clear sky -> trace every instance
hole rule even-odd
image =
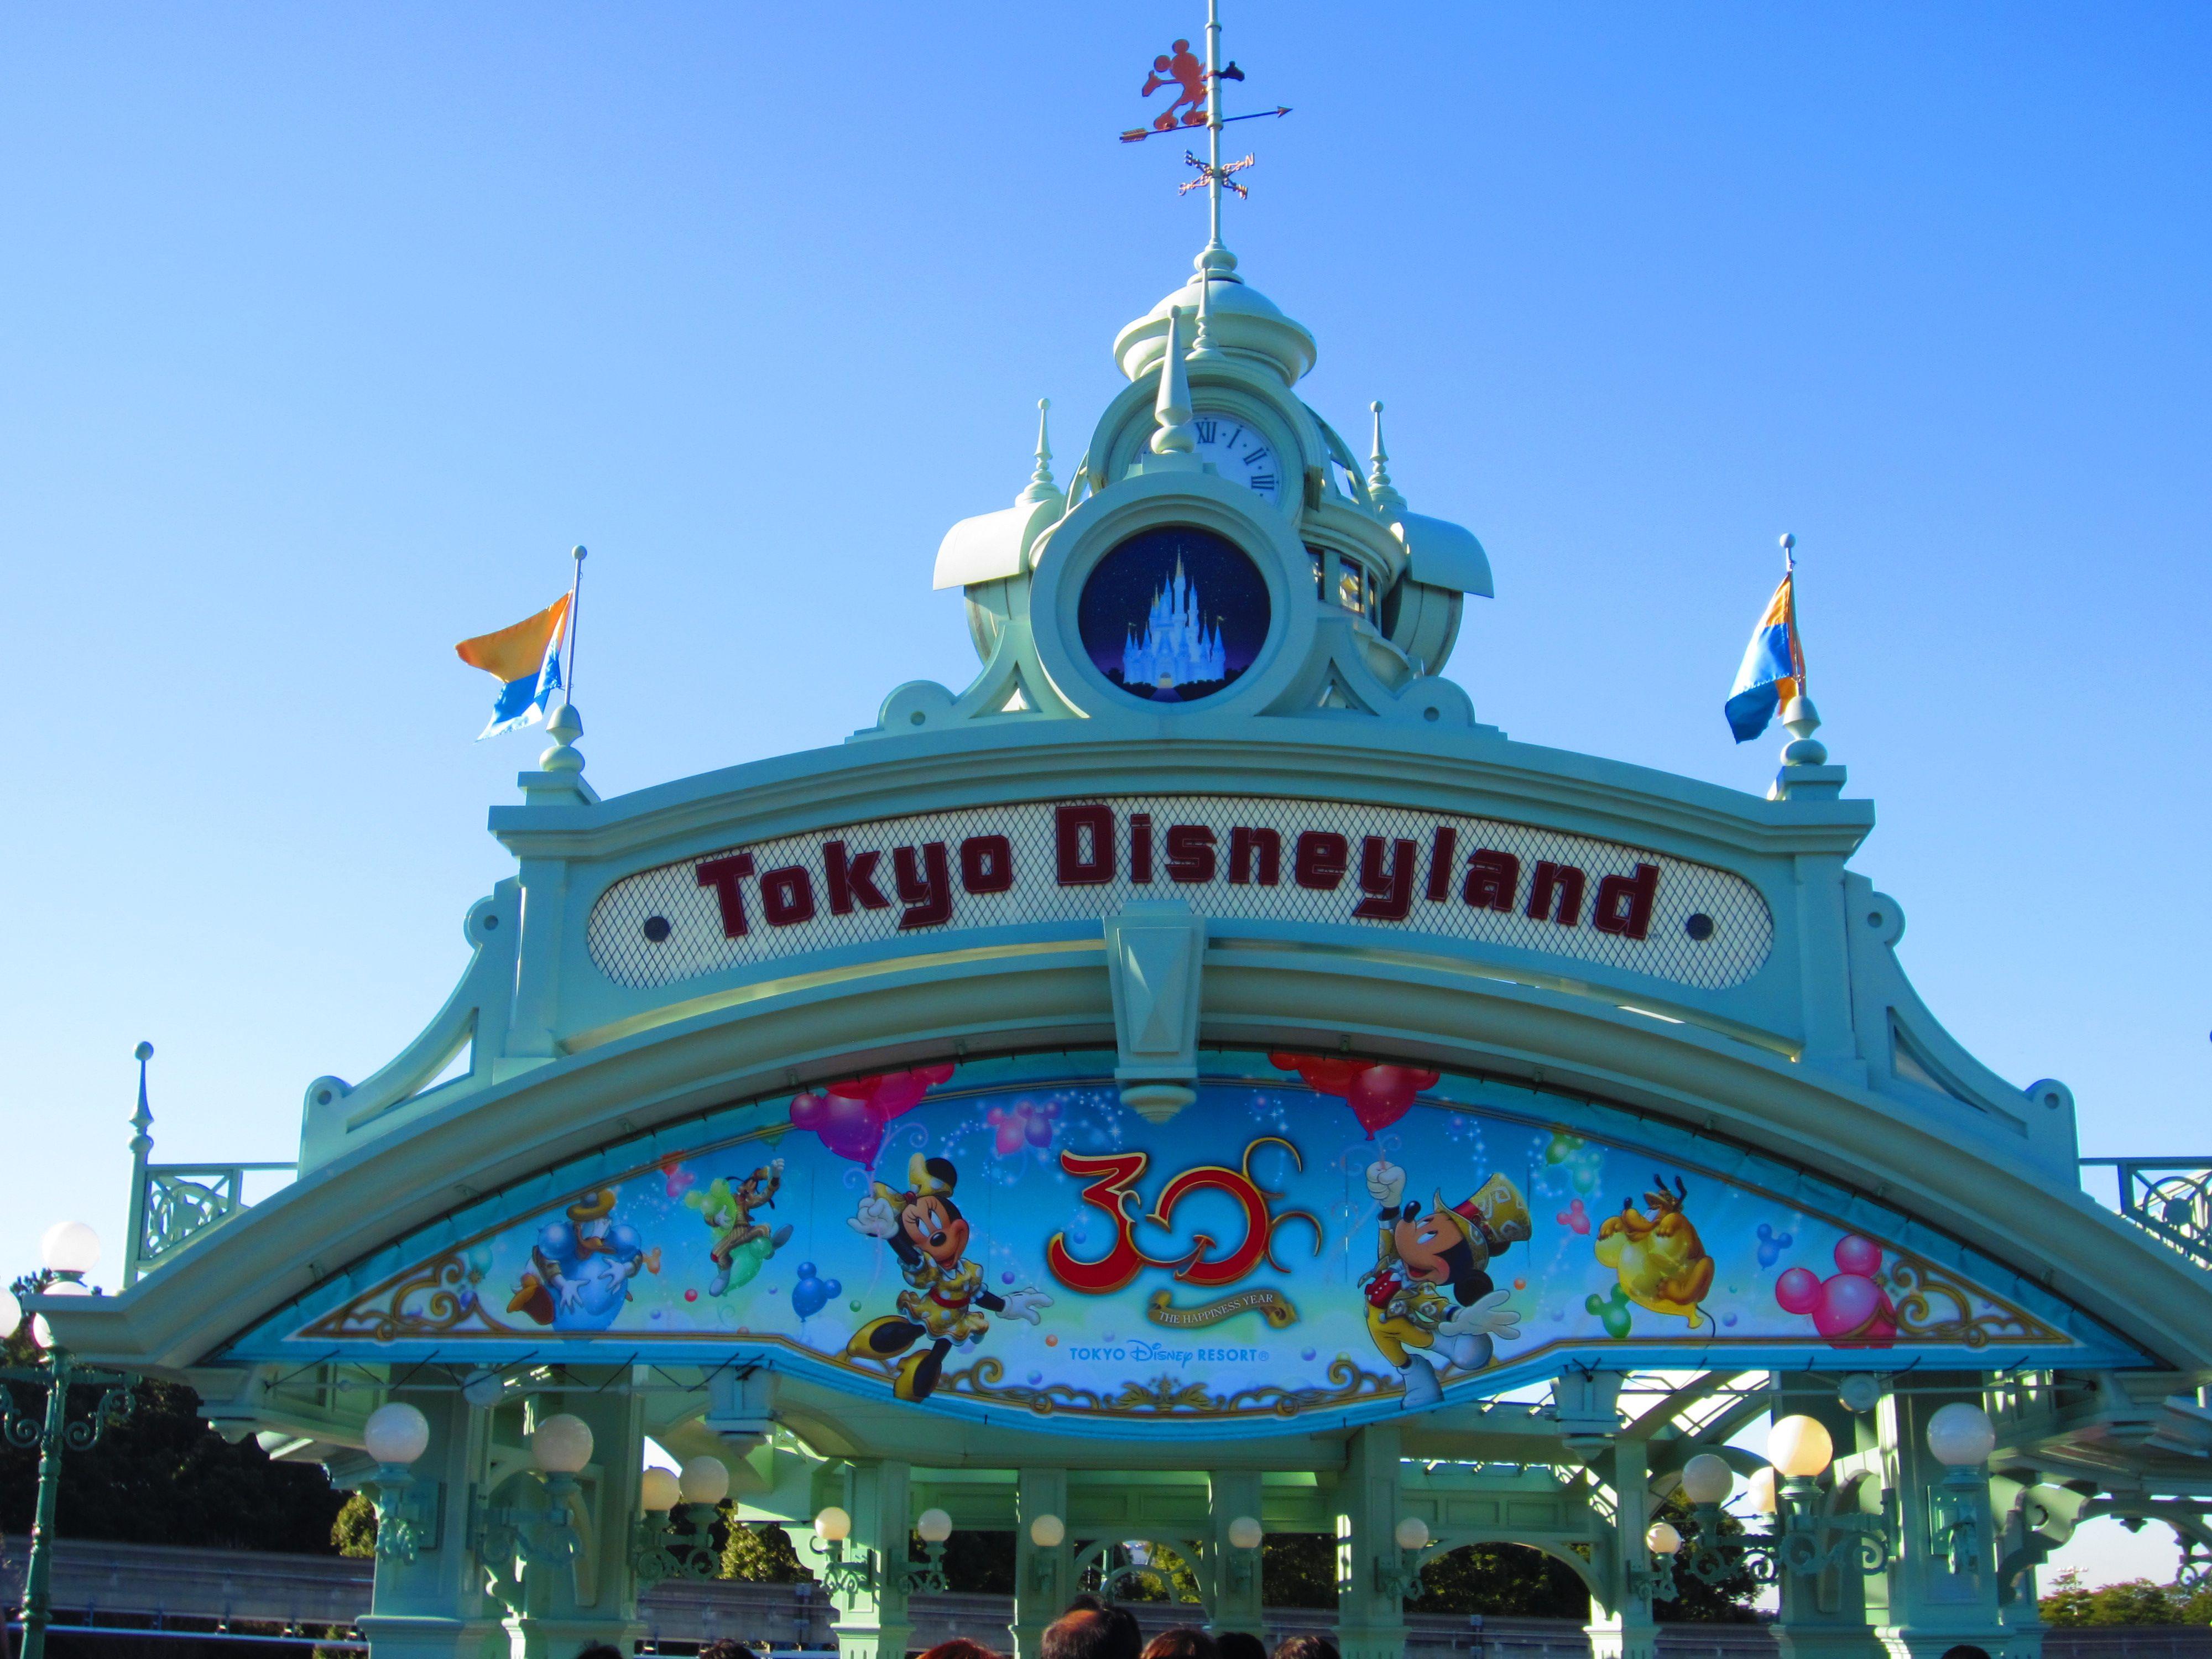
[[[307,1080],[374,1071],[436,1009],[462,963],[461,915],[509,866],[483,823],[543,738],[476,744],[489,688],[449,647],[552,599],[578,540],[591,546],[577,688],[592,779],[606,793],[844,736],[905,679],[963,681],[973,665],[957,597],[928,591],[935,544],[952,520],[1006,504],[1027,477],[1035,398],[1053,397],[1062,478],[1117,380],[1111,337],[1183,277],[1203,228],[1173,142],[1119,145],[1151,58],[1202,22],[1198,5],[394,4],[13,7],[0,28],[0,515],[9,588],[0,611],[16,794],[5,818],[0,1106],[10,1181],[0,1259],[26,1267],[47,1221],[74,1214],[120,1236],[136,1041],[153,1040],[159,1157],[287,1158]],[[1939,1017],[2000,1073],[2075,1087],[2085,1152],[2208,1152],[2206,481],[2212,10],[2187,5],[1336,5],[1230,0],[1228,51],[1249,72],[1231,107],[1295,106],[1232,131],[1260,158],[1229,225],[1247,276],[1319,337],[1305,396],[1358,442],[1370,399],[1388,402],[1395,477],[1414,508],[1467,522],[1490,549],[1499,598],[1474,602],[1451,672],[1508,733],[1763,791],[1781,735],[1735,748],[1719,707],[1791,529],[1822,736],[1882,818],[1857,862],[1911,918],[1902,955]]]

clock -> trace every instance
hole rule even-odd
[[[1198,459],[1212,465],[1218,476],[1234,485],[1248,487],[1272,504],[1279,501],[1282,478],[1295,470],[1277,453],[1270,438],[1239,416],[1197,409],[1191,422]]]

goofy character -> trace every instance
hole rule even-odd
[[[1381,1207],[1376,1263],[1360,1280],[1365,1287],[1367,1328],[1376,1348],[1401,1375],[1407,1410],[1425,1409],[1443,1399],[1437,1366],[1473,1373],[1491,1363],[1494,1339],[1517,1340],[1519,1314],[1504,1306],[1509,1293],[1494,1289],[1486,1267],[1509,1244],[1531,1238],[1529,1212],[1517,1188],[1503,1176],[1494,1175],[1479,1191],[1455,1206],[1447,1206],[1439,1190],[1425,1217],[1419,1201],[1403,1201],[1406,1171],[1384,1159],[1366,1170],[1367,1188]]]
[[[775,1197],[780,1188],[786,1163],[779,1157],[768,1165],[757,1168],[732,1189],[726,1178],[717,1178],[704,1198],[696,1194],[687,1194],[686,1203],[699,1209],[705,1222],[721,1235],[708,1254],[718,1272],[707,1293],[719,1297],[731,1287],[733,1257],[739,1249],[755,1245],[753,1263],[738,1282],[748,1282],[763,1261],[789,1240],[793,1229],[788,1224],[775,1230],[753,1219],[753,1211],[761,1207],[775,1208]]]
[[[853,1336],[846,1352],[887,1363],[927,1337],[930,1346],[898,1362],[894,1378],[895,1397],[911,1401],[925,1400],[938,1386],[946,1353],[956,1346],[979,1341],[989,1327],[986,1313],[1035,1325],[1052,1297],[1029,1285],[1001,1296],[985,1289],[983,1267],[965,1258],[971,1229],[952,1198],[959,1175],[951,1161],[915,1153],[909,1162],[907,1190],[902,1193],[878,1182],[848,1224],[854,1231],[890,1244],[909,1288],[897,1297],[898,1315],[873,1319]]]

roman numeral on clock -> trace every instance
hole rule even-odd
[[[1249,486],[1255,489],[1268,492],[1273,491],[1277,486],[1277,478],[1275,474],[1269,473],[1253,476],[1249,480]]]
[[[1210,447],[1214,444],[1218,423],[1213,419],[1197,419],[1194,423],[1198,441],[1201,444]]]

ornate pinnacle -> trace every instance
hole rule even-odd
[[[1150,441],[1151,450],[1158,456],[1194,455],[1196,440],[1189,424],[1192,410],[1181,335],[1182,311],[1170,307],[1154,414],[1158,428]]]
[[[1402,516],[1407,506],[1405,500],[1391,482],[1388,471],[1388,457],[1382,436],[1382,413],[1383,406],[1379,400],[1370,403],[1370,410],[1374,416],[1373,438],[1368,486],[1370,501],[1376,511],[1387,519]]]
[[[1049,398],[1039,398],[1038,403],[1039,420],[1036,454],[1036,466],[1030,481],[1018,498],[1020,501],[1032,503],[1059,499],[1061,494],[1054,479],[1050,465],[1052,455],[1048,444],[1048,419]]]

